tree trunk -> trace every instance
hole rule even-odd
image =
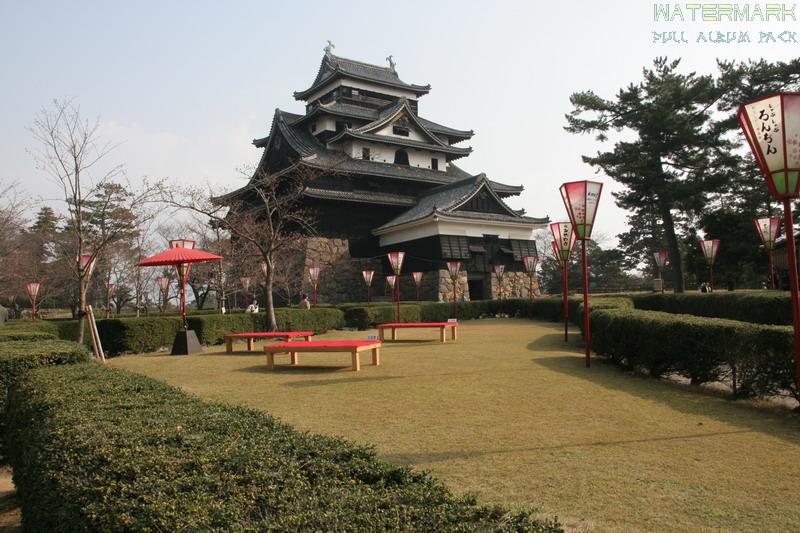
[[[266,277],[264,289],[265,293],[264,295],[265,299],[265,329],[270,332],[278,330],[277,326],[275,314],[272,290],[273,284],[273,273],[271,268],[269,268]]]
[[[674,275],[674,280],[673,284],[675,293],[684,293],[684,283],[681,256],[674,225],[674,220],[668,203],[660,200],[659,205],[664,229],[664,233],[667,241],[669,256]]]
[[[78,317],[79,322],[78,325],[78,335],[77,342],[82,345],[84,338],[84,333],[85,325],[84,314],[87,308],[87,299],[88,281],[81,277],[80,282],[80,289]]]

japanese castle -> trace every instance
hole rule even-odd
[[[378,66],[336,56],[329,41],[315,78],[308,88],[294,93],[294,99],[305,103],[305,115],[276,109],[268,136],[252,141],[263,152],[255,176],[279,172],[294,164],[322,171],[305,190],[304,205],[314,211],[317,234],[309,242],[304,263],[322,267],[319,286],[320,302],[364,301],[366,288],[360,272],[365,269],[375,269],[374,295],[383,295],[383,277],[392,273],[385,255],[390,251],[406,251],[401,287],[403,298],[414,299],[414,285],[408,274],[413,271],[423,271],[422,298],[427,300],[452,299],[453,289],[445,262],[454,259],[462,263],[457,298],[483,299],[498,296],[498,284],[493,273],[493,264],[505,264],[504,292],[507,297],[527,297],[529,288],[521,260],[524,255],[536,255],[534,232],[546,226],[549,218],[532,218],[508,206],[502,199],[520,194],[524,188],[491,180],[483,173],[473,175],[461,169],[455,162],[470,155],[472,148],[464,145],[475,133],[443,125],[420,116],[419,100],[430,92],[432,86],[407,83],[400,79],[392,56],[387,57],[388,66]],[[244,188],[225,196],[235,198]]]

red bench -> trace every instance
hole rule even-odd
[[[381,341],[385,340],[385,329],[391,329],[391,340],[397,340],[397,329],[406,328],[438,328],[440,331],[440,342],[446,342],[446,336],[445,331],[447,328],[451,328],[451,339],[455,341],[457,338],[457,332],[458,322],[429,322],[425,323],[392,323],[380,324],[376,327],[378,328]]]
[[[274,354],[279,353],[290,353],[291,365],[298,365],[298,352],[346,352],[351,353],[352,371],[360,371],[359,352],[372,350],[372,364],[378,366],[380,362],[379,350],[381,343],[376,341],[344,340],[337,341],[316,341],[298,342],[294,341],[274,343],[263,347],[267,357],[267,365],[269,370],[274,370]]]
[[[233,350],[233,342],[238,339],[247,339],[247,351],[253,351],[254,347],[254,343],[256,339],[280,339],[289,340],[301,337],[308,341],[310,337],[314,334],[312,331],[302,331],[300,332],[250,332],[227,334],[224,336],[226,345],[226,352],[230,354]]]

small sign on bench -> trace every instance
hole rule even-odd
[[[366,340],[378,340],[378,336],[376,335],[367,335]]]
[[[449,318],[448,321],[450,323],[454,323],[459,321],[455,318]]]

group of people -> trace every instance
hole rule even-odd
[[[712,292],[712,288],[710,284],[708,282],[704,282],[700,285],[699,289],[701,293],[708,293]]]

